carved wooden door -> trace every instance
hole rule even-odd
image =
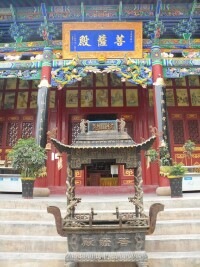
[[[171,148],[172,156],[175,162],[182,162],[186,165],[188,166],[193,165],[200,165],[200,114],[196,113],[185,114],[183,113],[177,114],[179,113],[174,113],[169,115],[170,121],[170,132],[169,130],[170,136]],[[196,150],[192,153],[192,157],[191,158],[185,157],[187,156],[183,153],[184,151],[183,147],[184,143],[188,140],[190,140],[196,143]]]
[[[19,138],[28,138],[33,136],[35,131],[34,126],[35,128],[34,120],[35,122],[35,116],[33,115],[12,115],[10,116],[0,116],[0,159],[5,159],[6,157],[7,152],[14,146]]]

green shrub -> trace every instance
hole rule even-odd
[[[30,177],[34,178],[44,176],[46,175],[45,159],[46,161],[47,157],[45,149],[39,146],[36,142],[34,138],[29,138],[27,139],[19,139],[15,146],[12,149],[8,154],[8,158],[12,161],[12,165],[14,169],[19,171],[21,175],[21,177]]]

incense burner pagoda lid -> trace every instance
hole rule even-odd
[[[102,121],[92,121],[82,120],[80,124],[80,132],[77,136],[74,142],[70,145],[66,145],[55,139],[51,137],[51,140],[57,149],[61,152],[69,152],[73,149],[91,149],[112,148],[117,148],[115,149],[124,148],[135,148],[139,151],[142,149],[147,150],[151,147],[156,137],[152,136],[148,139],[143,141],[142,143],[135,143],[129,135],[126,130],[125,125],[125,121],[121,119],[122,120]]]

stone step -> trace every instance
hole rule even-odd
[[[45,198],[23,199],[19,196],[9,198],[9,196],[6,198],[0,194],[0,209],[31,209],[35,210],[39,209],[46,210],[48,206],[56,206],[63,210],[67,209],[66,208],[66,197],[62,196]],[[102,196],[86,196],[82,197],[82,202],[78,204],[77,209],[81,211],[83,210],[90,211],[91,208],[94,208],[94,210],[115,210],[116,206],[118,206],[120,210],[133,210],[133,204],[128,201],[128,196],[114,196],[110,197]],[[181,198],[176,198],[175,200],[169,196],[161,197],[160,196],[154,197],[147,196],[146,199],[144,196],[144,205],[145,209],[149,210],[149,207],[155,202],[164,204],[165,209],[180,208],[200,208],[200,198],[195,195],[190,194],[189,196]]]
[[[162,234],[169,235],[176,235],[195,234],[200,234],[200,220],[196,220],[190,219],[192,220],[173,220],[157,221],[156,226],[154,233],[154,235],[164,235]]]
[[[54,218],[51,214],[47,213],[47,210],[14,209],[0,209],[0,220],[3,221],[12,221],[10,220],[19,221],[49,221],[54,220]],[[190,218],[196,219],[200,219],[200,208],[179,208],[175,209],[166,209],[163,211],[158,213],[158,220],[174,220],[178,219],[182,220]],[[109,219],[114,217],[116,216],[112,214],[116,212],[113,210],[105,210],[107,211],[100,210],[96,210],[97,215],[95,215],[95,218],[102,219]],[[67,214],[65,210],[61,210],[62,217],[63,217]],[[133,210],[129,210],[125,209],[127,210],[123,210],[123,212],[133,212]],[[82,213],[86,212],[87,214],[88,210],[82,210]],[[145,209],[145,213],[148,215],[149,211]],[[77,214],[81,211],[77,209]]]
[[[90,210],[92,206],[95,210],[115,210],[116,206],[123,210],[132,210],[133,208],[133,204],[129,202],[128,197],[130,196],[124,197],[126,196],[120,197],[121,196],[111,197],[112,198],[104,196],[106,197],[101,198],[97,196],[95,200],[95,196],[91,197],[87,196],[89,197],[84,197],[82,198],[82,202],[77,205],[77,209],[84,210]],[[156,196],[151,197],[147,195],[146,198],[144,194],[144,208],[149,211],[149,208],[152,204],[159,203],[163,204],[165,207],[165,209],[182,208],[200,208],[200,198],[198,194],[194,194],[194,195],[191,194],[187,196],[187,197],[183,195],[183,198],[172,198],[169,196],[162,197],[160,196]]]
[[[11,235],[0,235],[0,252],[19,252],[23,253],[27,252],[32,253],[66,253],[67,249],[67,242],[66,238],[58,236],[23,236]],[[146,237],[145,250],[148,252],[165,252],[180,251],[184,252],[191,251],[198,251],[200,247],[200,234],[195,234],[191,235],[160,235],[158,236],[154,235]]]
[[[59,253],[10,253],[0,252],[0,266],[5,267],[14,267],[12,266],[19,267],[64,267],[64,262],[65,254]],[[199,251],[191,252],[152,252],[148,253],[148,261],[149,267],[200,267],[200,249]],[[122,263],[109,263],[111,264],[100,263],[96,264],[92,263],[81,263],[78,267],[121,267]],[[124,263],[123,262],[123,267],[134,267],[133,263]]]
[[[0,221],[0,235],[19,235],[17,236],[24,235],[28,235],[39,236],[37,235],[46,236],[58,236],[55,225],[55,222],[51,221],[17,221],[19,222],[11,221]]]
[[[32,253],[10,252],[4,253],[6,252],[0,252],[0,266],[3,267],[53,267],[63,267],[64,265],[65,253]]]
[[[148,253],[149,261],[148,260],[149,266],[150,267],[199,267],[200,265],[200,249],[199,251],[189,252],[154,252]]]
[[[47,210],[17,209],[0,209],[0,220],[3,221],[9,221],[13,220],[18,221],[54,221],[54,216],[53,218],[52,214],[47,213]],[[166,209],[158,214],[158,220],[176,220],[177,218],[182,220],[185,219],[189,219],[191,218],[196,219],[200,219],[200,208],[175,208],[173,209]],[[95,218],[102,219],[110,219],[115,217],[116,216],[112,214],[116,211],[112,210],[100,210],[95,212],[98,214]],[[66,211],[61,209],[62,217],[66,216]],[[134,210],[132,210],[121,210],[121,212],[130,212]],[[84,212],[88,212],[88,210],[82,210],[81,212],[84,213]],[[145,212],[148,216],[148,210],[145,210]],[[81,211],[77,209],[77,214]]]
[[[10,220],[17,221],[54,221],[54,219],[53,215],[48,213],[47,210],[41,210],[19,209],[0,209],[0,220],[3,221],[12,221]],[[62,211],[62,216],[64,216],[65,211]]]
[[[200,234],[188,234],[184,235],[154,235],[146,236],[145,249],[148,252],[172,252],[177,251],[181,252],[194,251],[199,251],[200,249]]]
[[[57,234],[56,230],[55,223],[54,221],[16,221],[18,222],[12,221],[0,221],[0,235],[31,235],[35,236],[39,235],[44,236],[44,235],[51,236],[56,236]],[[157,221],[156,228],[154,234],[155,235],[162,235],[164,234],[169,235],[196,234],[200,234],[200,220],[196,220],[190,219],[192,220],[173,220]]]
[[[169,209],[165,208],[164,211],[158,213],[157,220],[176,220],[178,218],[180,220],[184,220],[184,219],[188,220],[192,218],[193,219],[200,219],[200,208],[196,207],[198,208],[173,208]]]
[[[66,253],[67,249],[67,239],[58,235],[56,236],[20,236],[20,238],[16,235],[0,235],[0,251],[3,252],[19,252],[23,253],[27,252],[32,253]]]

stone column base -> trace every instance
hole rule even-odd
[[[171,190],[169,186],[166,186],[162,187],[157,187],[156,192],[157,195],[160,196],[171,196]]]
[[[37,189],[37,187],[33,189],[33,196],[36,197],[49,197],[50,193],[50,192],[49,188],[40,188],[38,187]]]

